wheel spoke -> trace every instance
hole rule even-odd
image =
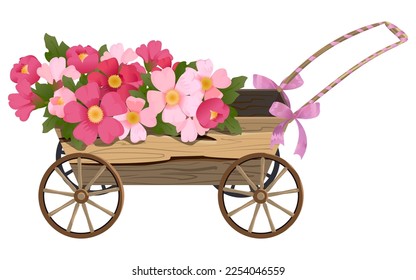
[[[271,189],[276,183],[285,173],[288,169],[287,167],[283,167],[285,168],[283,169],[282,170],[275,178],[266,189],[266,190],[268,193]]]
[[[230,217],[242,210],[246,208],[255,203],[255,201],[254,200],[250,200],[250,201],[241,206],[234,210],[228,213],[229,218]]]
[[[64,173],[66,177],[67,176],[68,176],[73,173],[73,170],[71,169],[69,170]]]
[[[247,196],[253,196],[253,193],[251,192],[243,191],[230,188],[228,188],[224,187],[223,190],[224,192],[231,193],[241,194]]]
[[[46,188],[42,191],[45,193],[57,194],[66,196],[73,197],[74,195],[74,193],[67,192],[54,190],[52,189],[46,189]]]
[[[249,227],[248,231],[251,233],[253,229],[256,219],[257,216],[259,211],[260,205],[261,204],[257,203],[253,216],[252,220]]]
[[[76,200],[72,199],[71,200],[59,207],[52,211],[48,213],[48,216],[51,217],[60,211],[64,209],[74,203],[75,201]]]
[[[74,220],[75,220],[75,217],[79,208],[79,205],[81,204],[77,203],[76,204],[74,208],[73,213],[70,220],[69,225],[68,223],[67,231],[70,232],[72,228]]]
[[[110,188],[109,188],[97,191],[92,191],[88,193],[90,195],[88,196],[93,196],[105,194],[112,192],[115,192],[121,190],[117,187],[112,187]]]
[[[252,180],[248,177],[244,170],[242,169],[240,165],[237,165],[236,168],[237,170],[246,181],[251,187],[253,191],[258,189],[258,186],[254,184]]]
[[[268,194],[269,197],[281,195],[295,193],[299,193],[299,189],[295,188],[297,189],[292,189],[284,191],[281,191],[269,193]]]
[[[69,180],[62,172],[58,167],[55,167],[55,172],[57,172],[64,181],[71,189],[71,191],[72,189],[75,193],[76,189],[73,185]]]
[[[89,199],[87,202],[88,203],[93,206],[99,209],[109,215],[113,217],[114,215],[114,213],[98,204]]]
[[[293,217],[294,215],[295,214],[285,208],[281,206],[275,202],[270,199],[267,199],[268,204],[269,203],[280,210],[284,212],[290,216]]]
[[[260,189],[264,189],[264,185],[265,169],[265,158],[263,157],[261,157],[260,162]]]
[[[91,233],[94,232],[94,229],[91,222],[89,214],[87,208],[86,204],[84,204],[86,203],[82,204],[82,206],[84,213],[86,217],[89,228],[89,229]]]
[[[85,190],[89,191],[90,188],[101,175],[104,171],[107,168],[105,167],[107,166],[103,165],[93,178],[91,180],[85,188]]]
[[[263,203],[263,207],[269,222],[270,227],[272,232],[276,231],[275,227],[271,218],[271,217],[268,207],[266,203]]]
[[[79,188],[82,189],[83,187],[82,169],[82,166],[81,157],[78,157],[77,160],[78,174],[77,179]]]

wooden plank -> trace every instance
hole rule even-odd
[[[273,117],[241,117],[239,119],[244,132],[240,135],[233,135],[216,131],[210,131],[207,135],[192,143],[182,143],[178,137],[148,135],[146,141],[134,144],[126,140],[117,141],[110,145],[105,144],[98,140],[92,145],[87,146],[82,152],[89,153],[100,157],[112,164],[128,164],[158,162],[166,161],[172,158],[189,157],[202,157],[224,159],[238,159],[248,154],[261,152],[275,154],[277,147],[270,149],[270,139],[272,131],[279,121]],[[62,145],[66,154],[71,154],[79,151],[70,145],[70,143],[62,141]]]
[[[181,158],[179,159],[174,159],[164,162],[141,164],[117,165],[113,165],[121,177],[123,185],[215,185],[219,185],[221,179],[225,171],[235,160],[200,158]],[[251,161],[244,164],[244,170],[248,177],[254,182],[258,182],[260,177],[260,161]],[[99,165],[83,164],[83,172],[84,180],[89,181],[96,175],[99,169]],[[107,169],[96,181],[95,184],[100,185],[114,185],[115,181]],[[241,185],[247,185],[247,181],[237,172],[233,172],[229,178],[228,184]],[[266,170],[269,168],[270,162],[266,166]]]

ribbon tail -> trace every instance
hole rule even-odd
[[[294,154],[298,154],[302,159],[306,151],[307,145],[307,139],[305,131],[303,127],[300,122],[296,119],[295,119],[297,123],[298,127],[299,134],[298,141]]]
[[[275,82],[268,78],[264,76],[258,74],[254,74],[253,77],[253,84],[255,88],[260,89],[277,89],[277,85]]]
[[[272,135],[270,144],[270,148],[272,148],[276,145],[283,144],[284,146],[284,128],[287,122],[283,122],[276,126],[275,128]]]

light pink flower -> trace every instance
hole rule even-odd
[[[37,69],[37,74],[44,79],[50,84],[61,81],[63,76],[65,76],[74,79],[79,79],[80,74],[73,65],[66,67],[66,62],[65,58],[61,57],[55,57],[51,59],[49,64],[45,63]]]
[[[83,47],[79,45],[71,47],[67,50],[66,54],[68,65],[74,65],[77,70],[81,73],[88,73],[92,71],[97,67],[99,60],[99,55],[98,51],[90,46]]]
[[[103,56],[101,57],[101,61],[107,60],[111,58],[116,58],[119,64],[123,64],[122,63],[126,64],[130,62],[135,60],[138,56],[131,48],[129,48],[125,50],[124,49],[123,45],[120,43],[111,46],[109,51],[104,52]]]
[[[48,110],[50,114],[55,115],[61,118],[64,118],[65,114],[64,112],[64,108],[68,103],[72,101],[76,101],[76,97],[74,93],[70,90],[68,88],[62,87],[54,92],[54,97],[50,98],[48,106]]]
[[[136,53],[144,60],[147,71],[156,71],[167,67],[171,67],[171,65],[173,58],[168,49],[162,49],[162,43],[159,41],[153,41],[148,42],[147,46],[143,44],[136,49]]]
[[[20,58],[19,62],[13,66],[10,73],[10,77],[13,82],[17,83],[21,80],[27,80],[29,83],[31,85],[35,83],[39,80],[39,75],[37,74],[37,70],[41,65],[37,58],[33,55],[29,55],[24,57]]]
[[[210,129],[211,128],[216,128],[219,123],[223,123],[228,117],[230,110],[228,106],[219,98],[212,98],[201,103],[197,110],[196,115],[202,127]]]
[[[8,96],[9,102],[9,106],[16,111],[15,115],[20,118],[21,121],[26,121],[29,117],[31,113],[38,105],[42,103],[42,99],[32,91],[30,84],[28,80],[20,80],[16,87],[18,93],[13,93]]]
[[[198,135],[203,136],[209,129],[205,128],[200,125],[199,121],[196,116],[191,117],[187,116],[187,118],[182,122],[177,124],[176,127],[178,133],[180,133],[182,142],[191,142],[195,141]]]
[[[115,138],[121,136],[124,130],[120,122],[113,118],[113,116],[123,114],[127,111],[126,106],[117,92],[109,92],[100,99],[100,89],[96,83],[88,83],[88,84],[79,88],[75,93],[78,100],[82,102],[82,104],[76,101],[69,102],[64,108],[64,121],[71,123],[78,123],[73,132],[74,137],[88,145],[92,144],[97,138],[98,135],[104,143],[109,144],[113,142]]]
[[[200,91],[200,85],[199,81],[195,79],[195,71],[188,67],[175,85],[175,74],[171,67],[167,67],[160,71],[156,71],[151,74],[151,78],[153,85],[160,91],[149,90],[147,94],[150,109],[156,114],[162,113],[162,121],[176,125],[177,123],[181,123],[190,115],[195,115],[195,112],[202,100],[202,95]]]
[[[130,138],[131,142],[136,143],[140,141],[144,141],[147,136],[147,132],[143,125],[150,127],[154,127],[156,124],[156,116],[149,108],[143,109],[146,101],[143,99],[131,96],[127,98],[126,103],[128,109],[127,113],[120,115],[114,116],[122,125],[124,129],[124,133],[118,139],[125,139],[130,132]]]
[[[218,88],[226,88],[231,85],[231,81],[227,74],[226,70],[222,68],[217,70],[213,74],[213,65],[210,59],[206,60],[200,60],[196,62],[197,68],[197,76],[201,83],[201,87],[204,93],[204,99],[207,100],[213,98],[222,98],[223,94]]]

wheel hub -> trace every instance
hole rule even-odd
[[[84,203],[88,201],[89,197],[88,193],[87,191],[83,189],[78,189],[74,194],[74,198],[76,202],[80,203]]]
[[[263,189],[259,189],[256,191],[255,192],[253,196],[255,202],[260,203],[265,203],[267,201],[268,197],[268,196],[267,192]]]

